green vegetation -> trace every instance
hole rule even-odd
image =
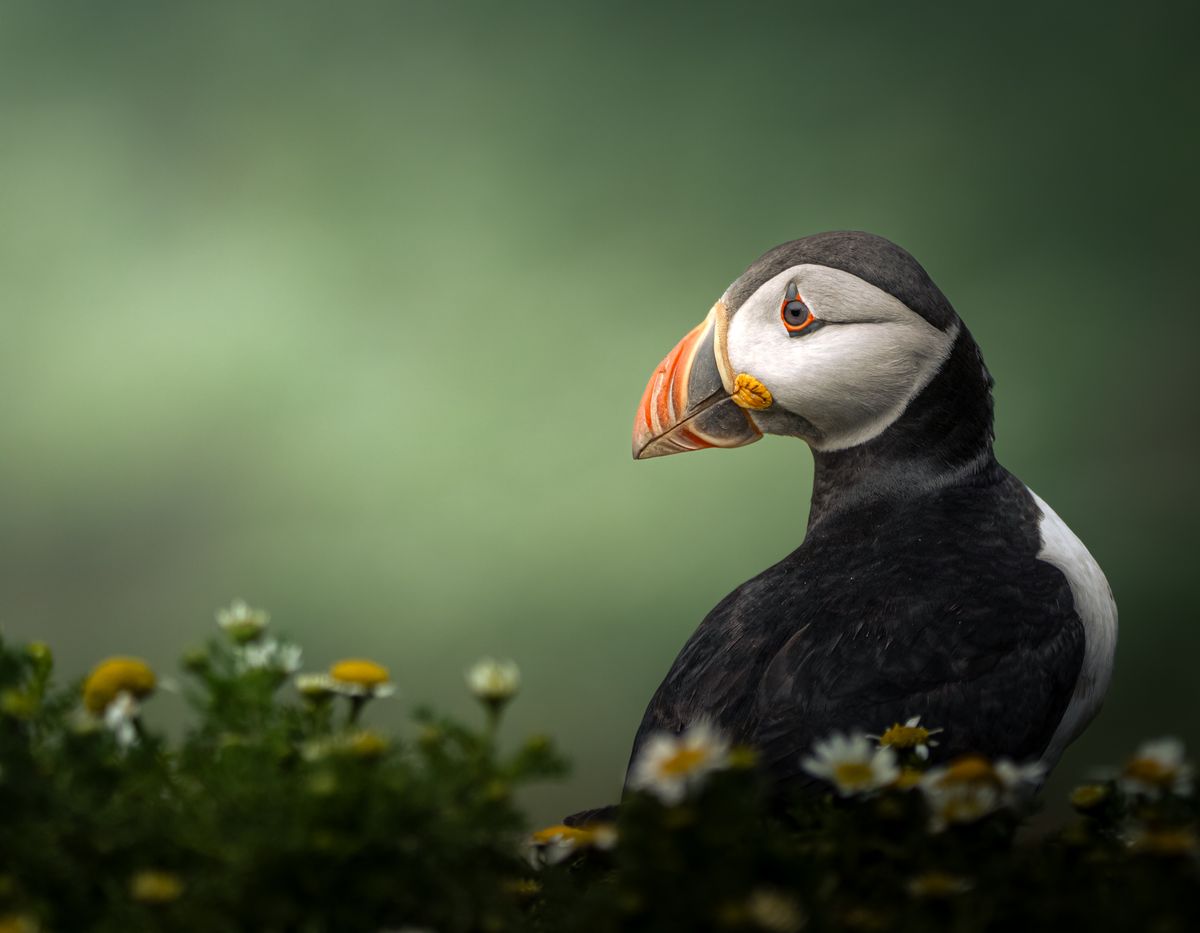
[[[512,800],[515,788],[564,774],[565,764],[548,739],[535,735],[502,754],[497,738],[504,710],[520,685],[515,665],[485,660],[468,672],[467,685],[483,706],[483,725],[474,728],[419,710],[405,736],[385,736],[362,725],[362,712],[394,691],[386,667],[366,659],[341,660],[324,673],[301,673],[299,647],[270,634],[266,614],[238,603],[218,614],[221,634],[183,659],[183,685],[166,683],[138,658],[111,658],[98,664],[82,684],[54,685],[52,652],[43,644],[0,644],[0,931],[252,931],[667,931],[1195,929],[1197,919],[1197,806],[1181,745],[1171,739],[1146,743],[1125,766],[1074,791],[1075,821],[1040,839],[1018,834],[1041,776],[1036,768],[974,757],[928,766],[940,732],[917,719],[882,727],[878,736],[832,736],[803,762],[817,789],[788,801],[771,799],[751,749],[732,746],[708,723],[650,741],[634,768],[632,792],[615,822],[532,830]],[[194,724],[177,740],[147,729],[139,710],[161,689],[183,689],[196,713]]]

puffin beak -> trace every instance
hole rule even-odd
[[[633,455],[636,460],[713,447],[738,448],[760,439],[763,434],[751,419],[746,405],[733,399],[736,380],[731,374],[726,351],[726,337],[729,315],[723,302],[718,301],[704,321],[686,335],[656,368],[647,385],[635,419],[633,434]]]

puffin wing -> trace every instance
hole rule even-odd
[[[758,690],[753,740],[770,771],[782,781],[803,777],[800,762],[814,744],[834,731],[880,733],[894,723],[919,715],[923,726],[944,729],[934,756],[942,760],[969,752],[1027,761],[1044,753],[1075,690],[1084,655],[1084,631],[1065,577],[1056,568],[1039,561],[1028,561],[1018,585],[987,578],[964,581],[960,599],[941,605],[927,594],[913,591],[848,624],[804,625],[784,642],[767,666]]]

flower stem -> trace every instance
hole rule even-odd
[[[354,696],[350,698],[350,709],[347,724],[352,726],[356,724],[363,708],[366,705],[367,697],[363,696]]]

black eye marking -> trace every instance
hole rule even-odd
[[[804,332],[816,329],[822,322],[817,321],[799,293],[795,283],[789,283],[781,303],[780,316],[785,327],[791,336],[797,336]]]

